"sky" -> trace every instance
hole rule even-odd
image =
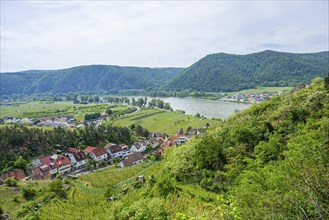
[[[168,67],[188,67],[206,55],[220,52],[238,54],[245,54],[268,50],[302,53],[329,51],[329,8],[328,1],[198,1],[66,1],[11,1],[1,0],[1,30],[0,35],[1,45],[0,72],[6,72],[41,69],[45,70],[65,68],[82,65],[99,64],[129,66]]]

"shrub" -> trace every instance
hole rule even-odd
[[[36,189],[31,186],[26,186],[28,187],[24,187],[23,190],[23,194],[24,198],[28,199],[32,199],[36,194]]]
[[[7,179],[6,178],[5,183],[6,185],[11,187],[16,186],[17,186],[18,181],[14,178],[12,177],[11,177]]]

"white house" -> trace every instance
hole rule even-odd
[[[133,153],[131,151],[128,146],[129,145],[122,144],[118,145],[121,147],[122,151],[122,152],[121,156],[124,157],[129,155]]]
[[[108,144],[104,147],[111,157],[112,158],[120,158],[124,153],[122,149],[119,145],[115,144]]]
[[[67,153],[67,155],[69,158],[71,162],[71,164],[72,170],[76,170],[78,169],[85,168],[87,162],[87,158],[83,151],[77,150],[76,151],[70,152],[72,153]]]
[[[138,142],[136,142],[132,145],[130,150],[133,152],[144,152],[146,150],[147,144],[146,142],[142,141]]]
[[[129,155],[119,163],[119,165],[121,168],[134,165],[139,164],[143,162],[143,155],[139,152],[135,153]]]
[[[98,149],[94,149],[90,154],[90,155],[94,160],[98,162],[104,160],[106,160],[108,157],[107,151],[103,148],[96,148]]]

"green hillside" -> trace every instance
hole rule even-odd
[[[154,89],[176,76],[183,68],[157,68],[127,67],[100,65],[92,65],[90,66],[82,66],[59,70],[45,71],[30,71],[7,73],[1,73],[1,95],[20,94],[60,93],[77,92],[90,92],[115,91],[129,89]]]
[[[12,219],[20,218],[31,219],[193,219],[329,219],[329,199],[328,188],[329,176],[329,75],[325,81],[321,78],[314,79],[309,87],[282,95],[232,115],[228,120],[221,122],[217,128],[204,136],[194,139],[186,144],[167,151],[164,159],[160,161],[148,161],[133,167],[122,169],[113,167],[65,182],[71,186],[67,192],[62,190],[63,181],[59,180],[48,183],[20,182],[17,188],[0,186],[0,202],[2,210],[10,215]],[[29,185],[36,190],[31,197],[21,196]],[[145,176],[145,183],[139,184],[135,178],[141,175]],[[107,200],[112,195],[112,200]]]
[[[221,53],[209,55],[203,58],[188,68],[183,71],[171,82],[165,88],[168,90],[189,90],[211,92],[226,92],[235,91],[259,87],[275,87],[294,86],[301,83],[310,83],[313,78],[318,77],[324,77],[329,70],[329,52],[301,54],[287,53],[272,51],[266,51],[245,55],[237,55]]]

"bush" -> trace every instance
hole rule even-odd
[[[25,199],[32,199],[36,194],[36,189],[31,186],[26,186],[28,187],[24,187],[23,190],[23,195]]]
[[[6,185],[11,187],[16,186],[17,186],[18,181],[14,178],[12,177],[11,177],[7,179],[6,178],[5,183]]]

